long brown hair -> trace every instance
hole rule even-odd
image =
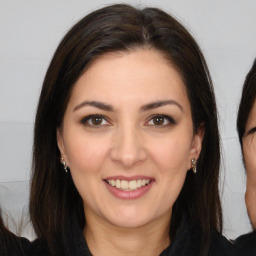
[[[219,135],[217,121],[216,105],[212,83],[206,63],[202,53],[196,42],[190,34],[175,18],[161,10],[154,8],[137,9],[127,5],[113,5],[98,10],[89,14],[72,27],[60,43],[54,55],[45,77],[38,106],[35,123],[33,157],[33,170],[31,186],[30,209],[31,219],[38,237],[47,241],[52,254],[57,254],[62,245],[65,224],[72,214],[77,215],[82,230],[85,224],[82,200],[75,187],[70,175],[65,173],[60,163],[60,155],[56,141],[56,129],[61,125],[64,113],[71,94],[73,85],[93,61],[100,56],[108,52],[121,51],[128,51],[139,48],[148,47],[160,51],[178,70],[184,81],[191,106],[193,123],[195,133],[201,124],[206,128],[201,152],[197,166],[197,175],[188,172],[183,188],[173,207],[173,213],[170,225],[170,233],[173,238],[182,218],[186,218],[203,233],[202,249],[208,249],[211,232],[222,230],[222,216],[218,188],[219,167],[220,163]]]
[[[3,220],[3,216],[1,208],[0,209],[0,256],[6,256],[10,253],[8,252],[10,248],[15,246],[19,246],[19,242],[17,237],[9,230],[7,225],[6,224],[4,218]],[[22,249],[21,245],[20,247],[20,251]]]
[[[6,227],[3,220],[2,215],[1,208],[0,211],[0,255],[6,255],[7,251],[7,247],[9,234],[9,230]]]

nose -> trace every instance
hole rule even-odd
[[[125,168],[127,169],[131,168],[136,165],[145,161],[147,157],[147,153],[145,148],[145,144],[143,142],[142,136],[136,127],[122,127],[124,128],[117,129],[113,139],[113,144],[111,150],[111,159],[116,163],[121,165]]]

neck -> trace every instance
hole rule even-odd
[[[159,255],[170,243],[169,232],[170,216],[168,217],[163,217],[160,219],[143,226],[134,228],[124,228],[115,226],[99,218],[94,220],[90,219],[89,221],[87,218],[87,224],[84,230],[84,235],[91,253],[95,256],[101,255],[110,256],[122,256],[126,255],[143,256],[152,256]]]

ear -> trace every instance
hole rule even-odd
[[[65,148],[65,146],[63,138],[62,130],[59,126],[59,129],[58,127],[56,132],[57,138],[57,143],[60,153],[61,157],[64,158],[64,162],[65,161],[67,165],[69,165],[67,156]]]
[[[193,159],[197,160],[199,158],[202,147],[202,146],[205,130],[203,123],[202,125],[200,125],[193,137],[193,138],[190,151],[190,156],[188,160],[188,170],[191,169],[191,160]]]

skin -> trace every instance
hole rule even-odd
[[[256,99],[255,101],[246,124],[245,130],[245,134],[243,138],[243,149],[244,161],[247,174],[247,186],[245,198],[248,214],[249,216],[254,229],[256,229]]]
[[[61,128],[57,130],[58,145],[62,156],[70,169],[73,180],[83,200],[85,216],[87,225],[84,230],[84,236],[93,255],[158,255],[170,244],[169,235],[169,224],[171,219],[172,207],[180,192],[184,183],[187,172],[191,167],[191,159],[199,157],[203,135],[202,128],[194,135],[190,105],[184,84],[180,75],[172,65],[157,51],[150,49],[139,49],[123,53],[113,53],[105,55],[96,60],[75,84],[66,110]],[[136,199],[120,199],[110,193],[104,180],[107,177],[121,175],[128,178],[139,175],[153,178],[149,191]],[[85,104],[92,101],[102,102],[112,108],[103,110],[97,105]],[[95,125],[95,118],[89,120],[87,116],[97,114],[103,115],[99,122]],[[166,102],[161,106],[151,105],[156,102]],[[170,117],[171,121],[165,117],[159,117],[159,113]]]

